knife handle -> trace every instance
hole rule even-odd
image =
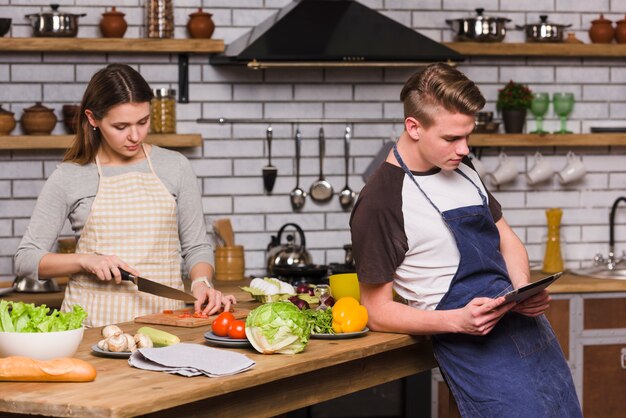
[[[136,278],[137,277],[133,275],[129,272],[125,270],[120,267],[117,268],[120,270],[122,280],[124,280],[134,282]]]

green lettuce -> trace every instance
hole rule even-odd
[[[279,301],[263,304],[249,313],[246,322],[246,336],[256,350],[265,354],[279,353],[284,354],[295,354],[304,350],[308,342],[311,326],[306,314],[290,302]]]
[[[44,304],[37,306],[21,302],[12,302],[4,300],[0,300],[0,332],[22,332],[26,333],[53,332],[70,330],[80,328],[87,315],[86,311],[79,305],[74,305],[71,312],[61,312],[55,309],[49,315],[50,309]]]

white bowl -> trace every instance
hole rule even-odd
[[[0,357],[15,356],[22,356],[40,360],[49,360],[57,358],[72,357],[76,352],[82,340],[84,331],[84,327],[67,331],[36,333],[0,332]]]

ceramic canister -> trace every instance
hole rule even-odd
[[[202,11],[202,8],[198,8],[198,11],[193,13],[189,15],[189,20],[187,24],[187,28],[191,38],[202,38],[206,39],[211,38],[215,28],[215,25],[211,18],[213,14],[207,13]]]
[[[8,135],[12,132],[16,125],[16,122],[14,117],[14,113],[6,110],[0,105],[0,135]]]
[[[25,109],[20,121],[23,130],[26,134],[33,135],[49,135],[54,128],[57,122],[57,118],[53,110],[42,105],[41,102],[37,102],[35,105]]]
[[[127,30],[128,25],[124,18],[125,14],[121,12],[117,11],[115,6],[113,6],[110,11],[106,12],[102,14],[102,18],[99,25],[102,33],[103,37],[108,38],[122,38]]]
[[[605,18],[601,13],[598,19],[592,21],[592,24],[589,30],[589,37],[593,43],[611,43],[613,39],[614,34],[614,30],[611,21]]]
[[[618,43],[626,43],[626,14],[624,19],[618,21],[617,24],[615,31],[615,38]]]

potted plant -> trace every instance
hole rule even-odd
[[[520,83],[517,83],[511,80],[503,88],[498,90],[498,97],[496,105],[497,110],[501,111],[505,128],[505,132],[510,133],[522,133],[527,111],[531,104],[532,100],[532,92],[527,86]]]

